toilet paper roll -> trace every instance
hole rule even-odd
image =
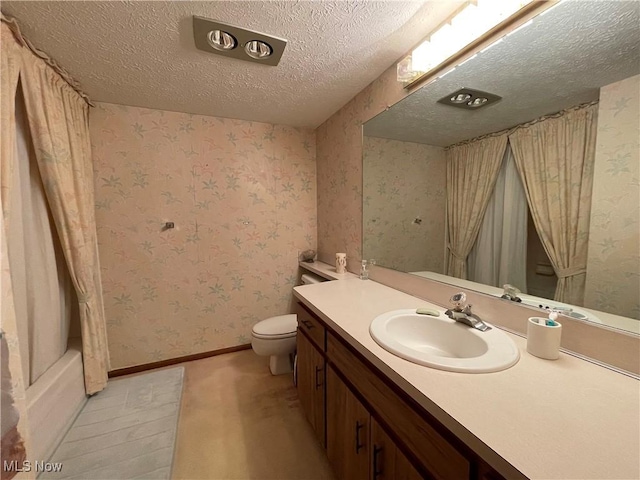
[[[562,326],[559,322],[553,320],[553,325],[547,325],[548,318],[536,317],[532,317],[528,319],[527,334],[527,351],[531,354],[540,358],[554,360],[559,358],[561,340]]]

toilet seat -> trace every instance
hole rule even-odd
[[[288,338],[296,336],[296,332],[287,333],[285,334],[270,334],[272,335],[257,334],[254,332],[252,332],[252,336],[255,338],[260,339],[264,339],[271,340]]]
[[[292,337],[296,335],[297,325],[297,314],[288,314],[268,318],[257,323],[252,329],[252,334],[255,338],[270,339],[279,339]]]

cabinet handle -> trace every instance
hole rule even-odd
[[[383,449],[383,447],[379,447],[376,445],[374,445],[373,456],[373,480],[377,480],[378,476],[382,474],[383,470],[382,469],[378,469],[378,459]]]
[[[360,443],[360,431],[364,426],[364,424],[362,424],[358,421],[356,421],[356,454],[358,454],[360,449],[364,447],[365,445]]]
[[[301,320],[302,324],[308,329],[312,329],[314,326],[311,321],[307,320]]]
[[[323,368],[321,367],[316,366],[315,369],[315,388],[318,389],[323,386],[319,379],[319,373],[323,371]]]

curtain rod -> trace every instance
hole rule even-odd
[[[541,116],[533,120],[496,132],[486,134],[456,143],[445,147],[446,150],[495,136],[500,136],[506,134],[508,135],[522,128],[528,127],[545,120],[553,118],[558,118],[572,111],[580,110],[598,104],[599,100],[594,101],[567,108],[558,112]]]
[[[85,102],[91,107],[95,107],[86,93],[84,93],[79,83],[61,66],[44,52],[35,47],[28,39],[24,37],[20,30],[19,24],[15,18],[6,16],[4,13],[0,12],[2,22],[6,23],[16,39],[23,47],[27,48],[35,55],[41,59],[57,73],[72,89],[76,91]]]

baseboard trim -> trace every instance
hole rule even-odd
[[[111,378],[136,373],[186,362],[198,360],[214,356],[241,351],[251,349],[251,344],[243,344],[241,345],[184,356],[160,361],[112,370],[113,371],[108,372],[108,377]]]

